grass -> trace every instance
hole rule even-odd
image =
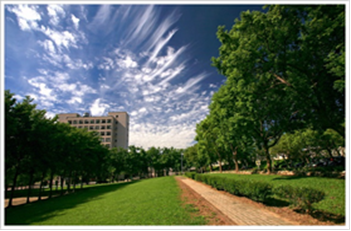
[[[131,182],[103,185],[99,185],[95,187],[88,187],[75,193],[63,196],[5,209],[5,225],[21,225],[205,225],[207,221],[202,217],[194,216],[192,212],[183,207],[180,198],[180,190],[174,177],[162,177]]]
[[[289,176],[265,175],[256,174],[252,175],[226,174],[212,174],[217,176],[234,178],[239,179],[250,179],[260,181],[265,181],[270,183],[274,186],[282,185],[301,186],[309,187],[323,191],[326,195],[324,199],[317,203],[313,205],[315,209],[323,211],[327,213],[338,215],[345,216],[345,180],[341,179],[337,179],[320,177],[311,177]]]

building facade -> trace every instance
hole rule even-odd
[[[86,113],[82,116],[76,113],[58,114],[58,120],[63,123],[67,123],[74,127],[85,129],[89,131],[95,131],[99,133],[101,137],[101,143],[109,148],[118,147],[128,149],[129,135],[129,116],[127,112],[109,112],[107,116],[90,116],[89,113]]]

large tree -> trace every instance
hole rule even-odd
[[[300,127],[301,123],[311,124],[317,129],[325,130],[330,127],[344,135],[343,125],[344,119],[344,92],[342,86],[344,79],[344,21],[344,6],[271,6],[267,13],[259,12],[243,12],[240,20],[236,20],[233,27],[230,31],[226,31],[220,26],[217,35],[222,44],[218,58],[213,58],[213,64],[218,68],[219,72],[227,77],[228,83],[236,94],[236,104],[237,112],[251,120],[248,124],[249,130],[259,148],[265,150],[267,160],[268,170],[272,170],[269,150],[279,139],[283,133]]]

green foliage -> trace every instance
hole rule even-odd
[[[303,209],[305,209],[309,212],[312,212],[312,204],[320,201],[324,199],[325,195],[325,193],[321,191],[312,188],[306,187],[295,187],[287,185],[283,185],[285,186],[280,186],[273,188],[273,193],[279,197],[288,199],[294,206],[297,206]]]
[[[303,159],[307,157],[300,151],[304,148],[311,147],[317,143],[329,152],[337,147],[336,142],[342,146],[345,135],[345,88],[345,5],[296,6],[286,5],[273,5],[268,7],[268,12],[242,12],[240,19],[236,19],[231,31],[225,30],[224,26],[218,27],[217,36],[222,45],[219,49],[219,56],[212,59],[212,63],[227,80],[212,97],[209,115],[197,125],[196,129],[199,155],[198,162],[201,166],[224,160],[235,162],[235,168],[238,169],[238,162],[249,158],[244,158],[253,154],[253,146],[263,154],[267,161],[266,172],[272,172],[270,148],[276,145],[283,134],[287,134],[273,152],[289,152],[290,157]],[[339,134],[339,138],[334,137],[329,132],[321,137],[321,133],[330,129]],[[289,137],[288,133],[292,134],[296,130],[293,137]]]
[[[197,174],[195,178],[198,181],[202,182],[211,186],[219,190],[224,190],[234,195],[243,196],[247,197],[255,201],[264,201],[272,195],[272,185],[269,183],[261,181],[247,180],[237,180],[223,177],[216,175],[201,174]]]
[[[194,172],[186,172],[184,173],[186,177],[190,178],[195,180],[195,176],[198,174]]]

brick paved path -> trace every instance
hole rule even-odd
[[[278,215],[270,211],[258,208],[252,205],[239,201],[234,198],[219,192],[215,189],[206,186],[201,183],[188,178],[181,177],[181,180],[214,206],[222,212],[227,216],[234,222],[239,225],[250,225],[259,226],[263,225],[270,226],[279,226],[298,225],[282,218]]]

